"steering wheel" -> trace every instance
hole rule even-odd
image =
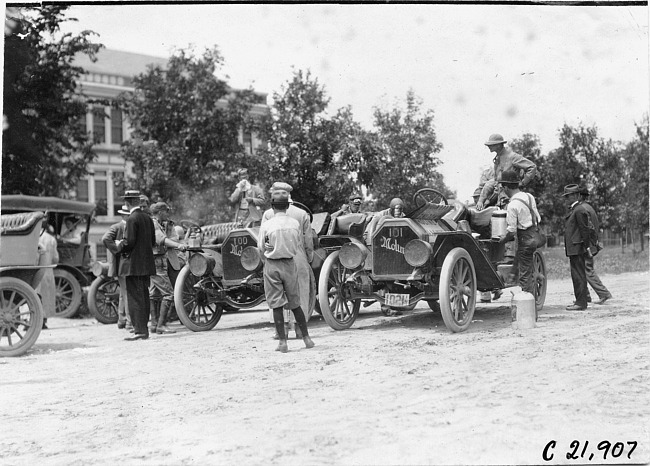
[[[448,205],[448,202],[445,196],[440,192],[434,189],[430,188],[424,188],[417,191],[413,196],[413,203],[418,207],[428,203],[442,205]]]
[[[311,210],[305,205],[299,202],[295,201],[293,201],[293,205],[305,211],[309,214],[310,218],[310,222],[314,221],[313,220],[313,215]]]
[[[182,227],[187,231],[186,235],[186,239],[189,235],[188,233],[195,233],[199,235],[202,235],[202,230],[200,226],[195,222],[191,220],[182,220],[179,222]]]

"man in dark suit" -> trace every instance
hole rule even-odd
[[[130,212],[125,228],[124,239],[118,243],[117,248],[121,255],[119,274],[126,276],[126,287],[129,313],[135,332],[133,336],[124,339],[130,341],[149,338],[148,324],[150,308],[149,290],[150,276],[156,274],[153,252],[155,241],[154,227],[151,219],[140,207],[140,191],[128,190],[123,197],[124,201]]]
[[[566,185],[563,193],[570,210],[565,219],[565,251],[570,260],[570,268],[576,302],[566,307],[567,310],[581,311],[587,309],[587,299],[588,295],[585,259],[592,256],[596,249],[593,243],[589,226],[590,218],[588,210],[582,205],[580,193],[581,189],[577,184]]]
[[[590,225],[592,236],[592,243],[595,248],[591,257],[586,257],[585,262],[587,282],[597,294],[600,299],[595,303],[602,305],[608,300],[612,298],[612,295],[603,283],[595,271],[594,257],[602,247],[598,246],[599,221],[596,213],[594,209],[587,201],[589,194],[587,187],[583,186],[581,189],[581,203],[588,212],[591,221]]]
[[[117,243],[124,238],[124,232],[126,221],[130,214],[125,205],[118,212],[122,217],[121,221],[110,226],[108,231],[102,236],[102,242],[105,246],[108,252],[107,256],[108,264],[108,277],[117,277],[119,286],[118,321],[117,325],[119,329],[127,328],[128,331],[133,329],[130,317],[128,311],[125,277],[118,274],[120,254],[117,248]]]

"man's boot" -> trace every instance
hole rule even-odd
[[[166,324],[167,315],[171,306],[171,302],[167,300],[162,300],[159,315],[159,321],[158,319],[156,334],[171,334],[176,333],[176,331],[168,328]]]
[[[159,300],[155,299],[150,299],[150,320],[149,329],[150,333],[156,333],[157,329],[157,326],[159,318]]]

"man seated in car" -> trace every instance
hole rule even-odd
[[[344,215],[352,213],[361,213],[362,197],[359,193],[354,193],[350,195],[348,204],[343,204],[339,210],[332,214],[333,217],[341,215]]]

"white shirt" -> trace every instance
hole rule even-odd
[[[514,233],[518,229],[526,229],[533,226],[533,222],[530,210],[527,205],[530,204],[536,217],[537,222],[538,224],[541,220],[534,197],[524,192],[520,191],[511,197],[510,201],[507,208],[507,214],[506,218],[507,224],[507,231]],[[514,199],[519,199],[524,202],[517,201]]]

